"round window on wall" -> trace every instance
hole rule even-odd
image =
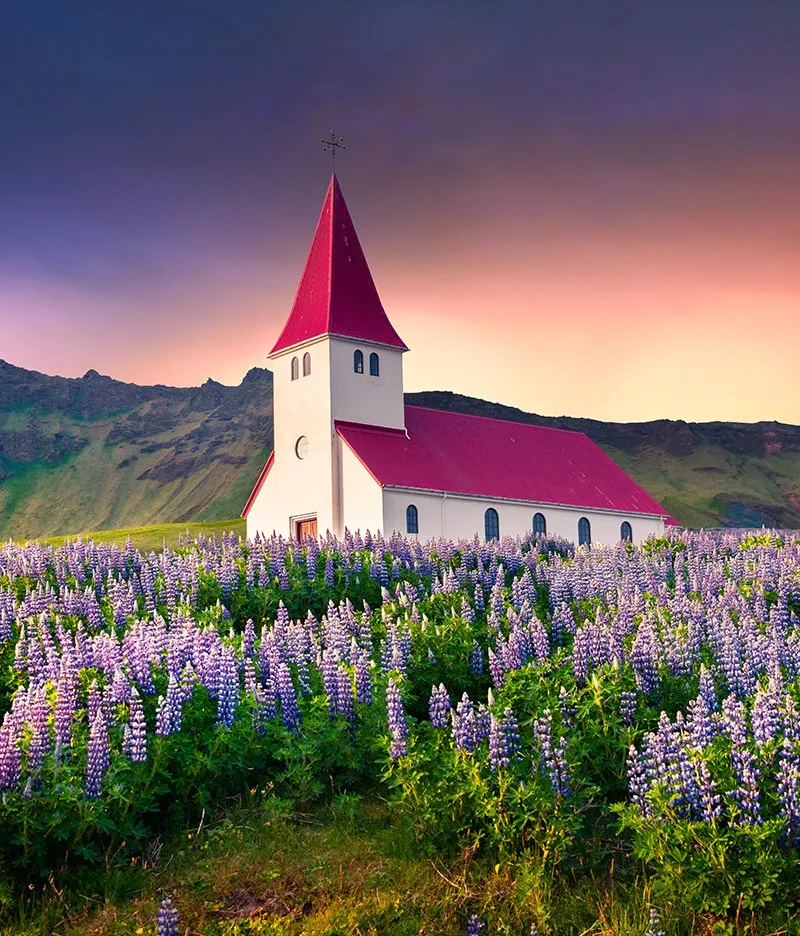
[[[309,447],[309,442],[306,436],[300,436],[297,441],[295,447],[295,451],[297,458],[302,460],[306,457]]]

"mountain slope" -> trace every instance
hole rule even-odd
[[[272,374],[254,367],[238,387],[227,387],[210,380],[198,388],[145,387],[119,382],[90,370],[83,378],[50,377],[0,361],[0,540],[164,522],[227,519],[238,515],[272,445]],[[567,417],[545,417],[449,392],[435,391],[406,395],[409,403],[586,432],[681,522],[691,526],[715,525],[800,527],[800,428],[776,423],[690,423],[663,420],[647,423],[621,424]]]

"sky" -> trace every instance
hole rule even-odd
[[[411,351],[404,358],[406,390],[450,389],[544,414],[628,421],[659,419],[800,422],[800,5],[796,1],[574,0],[312,2],[272,0],[74,0],[4,0],[0,7],[0,357],[21,367],[76,377],[92,368],[127,382],[196,385],[208,378],[235,385],[251,367],[263,365],[291,307],[332,169],[319,141],[334,127],[348,148],[337,159],[336,171],[387,314]]]

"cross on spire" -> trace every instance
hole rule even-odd
[[[321,140],[323,147],[323,151],[331,153],[332,159],[332,166],[334,173],[335,171],[336,149],[346,149],[343,143],[343,138],[337,136],[333,128],[330,135],[330,139],[325,140]]]

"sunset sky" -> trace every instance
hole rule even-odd
[[[185,385],[213,379],[236,384],[251,366],[262,366],[291,306],[331,172],[319,140],[335,127],[348,148],[337,160],[337,173],[387,313],[406,344],[406,390],[449,389],[543,413],[629,421],[661,418],[800,421],[800,4],[793,0],[668,0],[526,0],[522,2],[279,2],[275,0],[74,0],[4,0],[0,7],[0,357],[22,367],[73,377],[93,368],[125,381]]]

